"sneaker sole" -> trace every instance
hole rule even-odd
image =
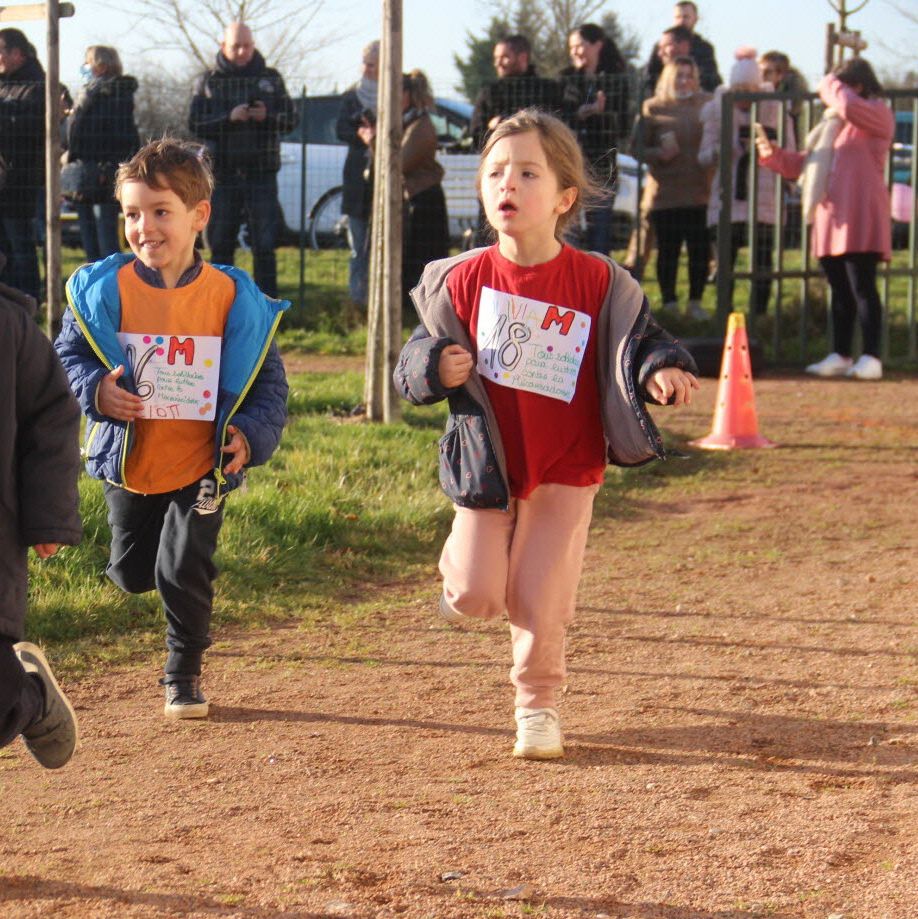
[[[558,759],[564,757],[564,751],[563,747],[548,748],[526,747],[522,747],[515,745],[513,749],[513,757],[539,761]]]
[[[178,705],[165,704],[164,709],[164,716],[172,720],[189,719],[197,719],[206,718],[209,713],[209,702],[203,702],[205,703]]]
[[[35,658],[40,663],[54,688],[70,715],[74,726],[74,749],[67,761],[73,756],[79,746],[79,725],[75,711],[68,698],[61,689],[46,657],[38,646],[29,642],[19,642],[14,645],[14,651],[24,652]],[[62,763],[61,766],[49,767],[44,768],[59,768],[67,763]],[[33,755],[37,762],[41,762]]]

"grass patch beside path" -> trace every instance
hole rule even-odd
[[[437,486],[436,445],[446,417],[446,405],[421,409],[405,406],[405,423],[373,426],[346,414],[362,398],[362,374],[348,373],[302,373],[291,376],[290,419],[280,449],[269,464],[252,471],[247,492],[229,495],[217,559],[221,574],[217,580],[214,625],[241,624],[255,627],[292,618],[307,627],[341,612],[346,605],[372,599],[375,585],[409,583],[432,573],[452,516],[451,506]],[[72,674],[105,661],[120,661],[137,652],[154,653],[163,648],[164,624],[157,594],[127,595],[105,578],[109,536],[101,484],[83,475],[80,485],[85,541],[42,564],[32,557],[28,636],[51,647],[55,661]],[[659,487],[659,476],[686,476],[698,471],[697,464],[675,463],[658,464],[651,474],[610,469],[596,515],[613,512],[621,501],[637,500]]]

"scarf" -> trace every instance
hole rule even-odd
[[[826,197],[832,166],[834,142],[842,126],[842,120],[834,110],[830,108],[825,111],[823,117],[807,135],[805,147],[806,157],[800,176],[796,182],[801,190],[801,205],[807,224],[812,222],[816,207]]]
[[[364,77],[359,82],[356,87],[356,94],[364,110],[370,110],[375,114],[377,110],[378,86],[378,81],[370,80]]]

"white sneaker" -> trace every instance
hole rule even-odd
[[[709,315],[701,305],[700,301],[696,300],[691,300],[687,302],[686,313],[687,317],[696,321],[705,321],[709,319]]]
[[[849,368],[845,375],[849,378],[861,380],[878,380],[882,378],[883,372],[882,364],[880,360],[872,355],[862,354],[854,365]]]
[[[441,593],[438,606],[438,610],[439,616],[447,622],[454,625],[463,625],[468,624],[472,621],[473,617],[460,613],[451,607],[447,601],[444,594]]]
[[[512,756],[535,760],[548,760],[562,757],[564,753],[558,712],[552,708],[534,709],[519,707],[514,710],[517,727],[517,737]]]
[[[852,359],[833,352],[819,362],[808,365],[805,369],[806,373],[822,377],[834,377],[845,376],[852,367],[853,363]]]

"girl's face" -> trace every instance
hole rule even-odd
[[[573,66],[578,70],[591,74],[596,72],[602,47],[602,41],[591,42],[587,41],[577,32],[572,32],[569,38],[569,55]]]
[[[554,238],[558,216],[570,209],[577,197],[577,188],[560,189],[556,173],[549,165],[538,134],[533,131],[501,137],[489,151],[482,172],[480,193],[488,221],[499,234],[516,240],[537,242]]]
[[[688,65],[679,65],[677,69],[675,80],[675,91],[678,98],[686,98],[695,93],[698,89],[698,83],[692,67]]]

